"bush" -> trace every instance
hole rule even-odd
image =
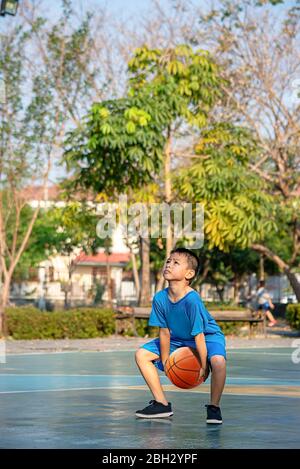
[[[59,311],[51,313],[47,312],[42,312],[38,309],[30,306],[22,307],[6,308],[8,332],[14,339],[63,339],[65,338],[74,339],[102,337],[110,335],[115,332],[115,323],[113,311],[109,309],[87,308],[76,308],[65,311]]]
[[[291,327],[295,329],[300,330],[300,304],[290,304],[287,306],[286,313],[286,318],[288,321]]]
[[[227,322],[217,321],[217,324],[220,326],[221,330],[225,336],[228,335],[239,335],[240,331],[244,326],[240,324],[242,323],[231,321],[233,322]]]
[[[143,337],[147,336],[152,338],[160,336],[159,335],[159,327],[155,327],[151,326],[148,325],[148,319],[135,319],[135,325],[138,335]]]

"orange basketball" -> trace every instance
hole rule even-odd
[[[174,385],[180,388],[189,389],[198,386],[204,381],[204,377],[200,377],[201,362],[197,350],[189,347],[180,347],[173,352],[169,357],[166,363],[165,371],[167,376]]]

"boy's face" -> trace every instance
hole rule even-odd
[[[194,270],[189,268],[187,258],[183,255],[179,253],[175,253],[170,255],[165,264],[163,275],[165,279],[169,281],[176,280],[184,280],[182,279],[190,280],[194,276],[195,272]]]

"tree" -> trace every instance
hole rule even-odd
[[[150,182],[153,177],[159,174],[163,163],[164,171],[165,202],[169,204],[172,200],[172,192],[170,171],[171,165],[172,139],[185,122],[194,127],[201,127],[206,121],[208,113],[215,100],[220,97],[217,68],[212,59],[205,51],[193,51],[189,46],[181,45],[174,49],[164,50],[152,50],[145,46],[136,50],[129,64],[130,78],[128,84],[128,97],[94,104],[85,122],[84,130],[76,130],[71,132],[67,141],[66,160],[69,169],[73,171],[74,179],[71,184],[99,191],[105,191],[111,193],[124,192],[128,186],[134,189]],[[173,243],[171,225],[169,221],[168,226],[166,255],[169,255]],[[144,262],[149,272],[149,259],[148,244],[146,240],[142,240],[143,246]],[[149,292],[149,273],[144,278],[144,282]]]
[[[70,1],[62,0],[62,15],[55,24],[49,25],[43,17],[36,15],[34,6],[27,9],[25,5],[20,11],[20,25],[7,28],[6,36],[2,36],[2,45],[0,55],[0,66],[6,87],[6,102],[1,109],[0,214],[0,253],[3,284],[1,292],[0,313],[0,333],[3,329],[4,310],[9,298],[10,283],[14,272],[27,246],[41,206],[36,206],[25,230],[20,228],[23,210],[27,210],[28,197],[25,192],[38,185],[43,187],[41,199],[47,200],[47,192],[48,178],[53,166],[53,161],[61,152],[63,137],[70,124],[80,125],[80,117],[96,93],[100,96],[105,84],[105,77],[95,85],[97,72],[100,77],[99,66],[93,67],[91,63],[93,58],[93,40],[90,26],[91,18],[89,14],[81,20],[75,22]],[[11,230],[7,223],[8,218],[14,223],[13,236],[10,241],[8,235]]]
[[[138,239],[140,251],[141,277],[141,286],[138,297],[140,306],[149,306],[151,303],[151,257],[153,242],[151,242],[151,237],[148,232],[144,234],[142,229],[141,233]],[[159,185],[153,182],[144,187],[140,190],[134,190],[136,191],[129,190],[129,201],[137,203],[143,203],[149,210],[150,204],[158,203],[160,200],[160,190]],[[149,215],[150,211],[148,210],[147,226],[149,226],[150,219]]]
[[[165,139],[164,148],[164,202],[169,204],[173,201],[171,174],[171,165],[174,142],[182,133],[186,135],[188,129],[194,132],[206,124],[209,112],[221,96],[219,70],[213,59],[207,51],[199,49],[195,51],[187,45],[182,44],[173,48],[163,49],[151,49],[146,46],[141,47],[135,51],[133,59],[129,62],[129,71],[131,75],[129,82],[131,87],[129,92],[133,97],[138,96],[142,93],[148,95],[167,111],[163,125],[163,131]],[[166,257],[168,257],[173,246],[172,223],[169,219],[166,241]],[[164,280],[162,275],[157,288],[162,289]]]
[[[16,266],[12,276],[12,281],[16,282],[30,279],[30,270],[33,268],[37,268],[42,261],[49,256],[49,251],[56,245],[56,234],[57,226],[53,225],[53,220],[45,214],[44,210],[40,210],[37,217],[27,244],[26,248],[23,252],[17,265]],[[33,216],[34,210],[30,205],[26,205],[20,214],[19,233],[17,244],[18,245],[24,237],[26,231],[29,223]],[[7,235],[8,245],[11,245],[13,237],[14,231],[13,229],[15,224],[14,220],[9,220],[8,224]],[[6,263],[8,263],[8,259],[6,259]]]
[[[274,210],[272,206],[272,197],[268,196],[266,183],[257,176],[248,172],[248,161],[258,150],[252,135],[246,129],[225,123],[221,123],[205,131],[195,148],[195,152],[200,156],[190,165],[179,172],[176,181],[178,193],[204,205],[205,213],[204,231],[209,243],[209,249],[216,247],[226,252],[233,246],[247,248],[252,243],[260,240],[277,227],[274,221]]]
[[[222,89],[227,97],[227,103],[220,112],[228,118],[250,128],[261,151],[248,161],[249,173],[257,175],[268,184],[268,191],[273,197],[273,203],[276,208],[277,224],[290,252],[283,253],[282,242],[274,242],[278,232],[263,237],[259,241],[253,241],[252,248],[272,261],[287,275],[298,299],[300,302],[300,284],[296,276],[300,260],[299,182],[300,99],[299,94],[300,49],[299,45],[300,33],[300,10],[298,4],[288,5],[277,14],[276,6],[279,2],[257,2],[248,0],[242,3],[223,1],[219,10],[212,9],[207,15],[201,15],[201,29],[205,29],[210,38],[211,49],[221,65],[226,84]]]
[[[235,300],[238,301],[238,293],[242,278],[247,271],[247,265],[253,267],[253,262],[247,253],[253,242],[258,242],[277,229],[275,222],[275,213],[272,203],[272,198],[268,193],[268,185],[257,176],[248,172],[248,162],[259,150],[251,133],[246,129],[226,123],[219,123],[202,132],[202,136],[195,147],[195,155],[199,155],[188,167],[180,169],[174,181],[179,195],[184,201],[187,197],[194,202],[203,204],[205,212],[204,225],[205,244],[198,254],[203,263],[199,281],[208,280],[215,285],[222,302],[224,287],[230,280],[234,280],[235,292]]]
[[[161,122],[164,118],[164,108],[157,103],[152,103],[148,96],[143,96],[124,98],[94,104],[85,124],[84,130],[78,129],[70,133],[67,140],[66,161],[68,169],[74,173],[68,187],[79,187],[92,190],[96,193],[108,193],[110,198],[115,200],[119,193],[128,193],[129,189],[134,190],[151,181],[154,174],[160,170],[164,141]],[[143,263],[142,272],[142,285],[139,291],[139,304],[148,304],[150,300],[150,281],[149,260],[148,239],[141,237]],[[157,114],[161,120],[157,119]]]
[[[222,297],[225,285],[232,281],[234,289],[234,302],[238,303],[240,299],[240,289],[245,282],[249,282],[249,277],[253,272],[257,271],[259,261],[259,257],[257,253],[250,249],[246,249],[232,248],[227,252],[222,251],[217,248],[212,249],[208,249],[208,241],[206,241],[202,249],[197,253],[200,261],[200,271],[199,276],[195,284],[196,287],[200,287],[204,283],[211,283],[215,285],[220,298]],[[246,291],[246,296],[249,296],[250,291]]]
[[[20,27],[12,31],[10,35],[3,38],[0,54],[0,68],[4,77],[6,96],[6,101],[0,110],[0,128],[1,136],[0,159],[0,258],[3,282],[0,299],[0,333],[5,332],[5,320],[4,311],[9,299],[11,280],[17,265],[27,245],[39,211],[39,205],[32,211],[25,226],[20,227],[23,211],[27,209],[27,202],[24,190],[25,186],[38,180],[45,188],[51,159],[50,151],[43,151],[39,142],[46,136],[48,130],[45,117],[45,110],[48,104],[48,100],[42,96],[38,106],[36,106],[40,90],[37,76],[33,81],[32,95],[26,104],[22,101],[23,87],[27,81],[26,72],[24,67],[26,47],[31,34]]]

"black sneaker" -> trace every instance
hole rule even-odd
[[[149,403],[150,405],[146,407],[142,410],[138,410],[135,415],[138,417],[145,418],[164,418],[172,416],[173,414],[170,402],[167,406],[155,400],[151,400]]]
[[[222,418],[221,411],[220,407],[218,407],[214,405],[206,405],[207,411],[207,418],[206,423],[211,424],[222,424]]]

